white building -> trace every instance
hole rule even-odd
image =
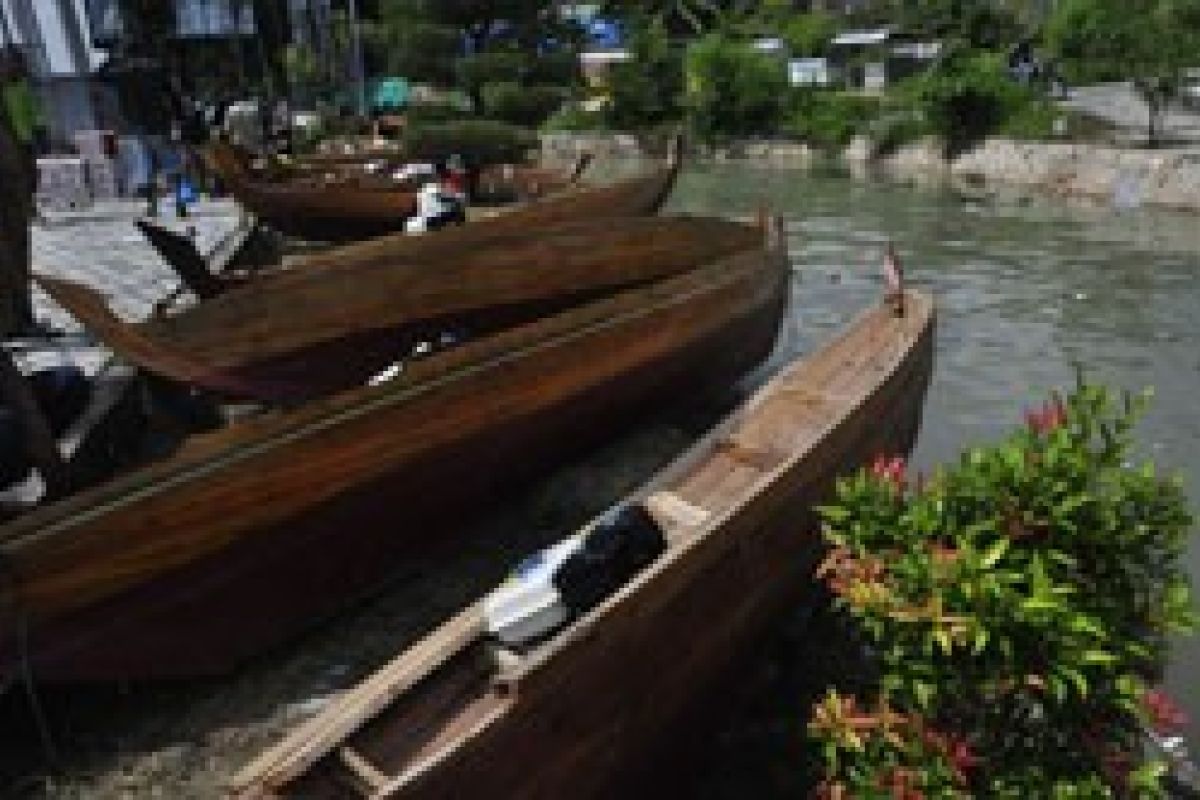
[[[0,45],[16,44],[25,51],[41,97],[52,137],[67,139],[77,130],[97,127],[103,109],[111,107],[115,101],[90,78],[106,59],[106,54],[92,46],[85,0],[0,0]]]

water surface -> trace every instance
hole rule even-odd
[[[1135,390],[1153,386],[1156,398],[1139,432],[1147,454],[1165,468],[1182,473],[1195,509],[1200,508],[1200,383],[1200,218],[1158,211],[1063,205],[1049,201],[964,195],[951,189],[918,189],[893,184],[738,165],[716,165],[686,172],[672,201],[672,210],[745,216],[765,205],[785,217],[795,274],[793,314],[775,363],[813,348],[881,294],[880,259],[885,242],[894,242],[911,280],[935,294],[940,310],[936,367],[914,463],[924,469],[954,458],[962,447],[1001,436],[1021,421],[1023,406],[1037,402],[1050,388],[1071,386],[1076,363],[1086,367],[1092,380]],[[1191,712],[1193,753],[1200,737],[1200,641],[1194,639],[1177,645],[1167,684]],[[1193,576],[1200,576],[1200,542],[1193,540],[1188,564]]]

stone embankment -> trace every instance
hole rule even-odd
[[[943,159],[936,144],[924,142],[905,147],[877,162],[879,166],[890,173],[909,178],[939,176],[974,186],[1000,186],[1070,198],[1082,198],[1122,207],[1148,206],[1200,213],[1200,150],[1143,150],[1088,144],[1022,142],[994,139],[950,161]]]
[[[953,159],[945,159],[939,142],[923,139],[881,157],[866,139],[856,139],[839,156],[855,172],[880,172],[908,181],[923,183],[951,182],[981,188],[993,187],[1093,201],[1124,207],[1146,206],[1200,213],[1200,148],[1149,150],[1080,143],[1021,142],[994,138]],[[548,161],[568,163],[582,151],[591,151],[599,157],[636,158],[644,154],[636,138],[626,134],[550,134],[543,138],[543,152]],[[745,141],[705,151],[704,155],[717,162],[747,160],[783,167],[806,167],[823,159],[821,152],[802,143],[778,141]]]

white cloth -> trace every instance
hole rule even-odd
[[[442,186],[437,181],[432,181],[425,184],[417,194],[417,216],[429,219],[453,212],[455,208],[445,194]]]

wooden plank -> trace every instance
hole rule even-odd
[[[351,690],[337,698],[333,704],[276,746],[244,768],[231,783],[235,791],[244,792],[258,785],[270,789],[295,779],[341,744],[350,735],[389,706],[399,696],[481,636],[484,630],[482,605],[477,603],[469,607]]]
[[[381,789],[389,783],[390,777],[371,763],[360,753],[346,744],[337,749],[338,760],[351,772],[358,781],[365,785],[366,791],[362,792],[363,796],[368,796]]]

